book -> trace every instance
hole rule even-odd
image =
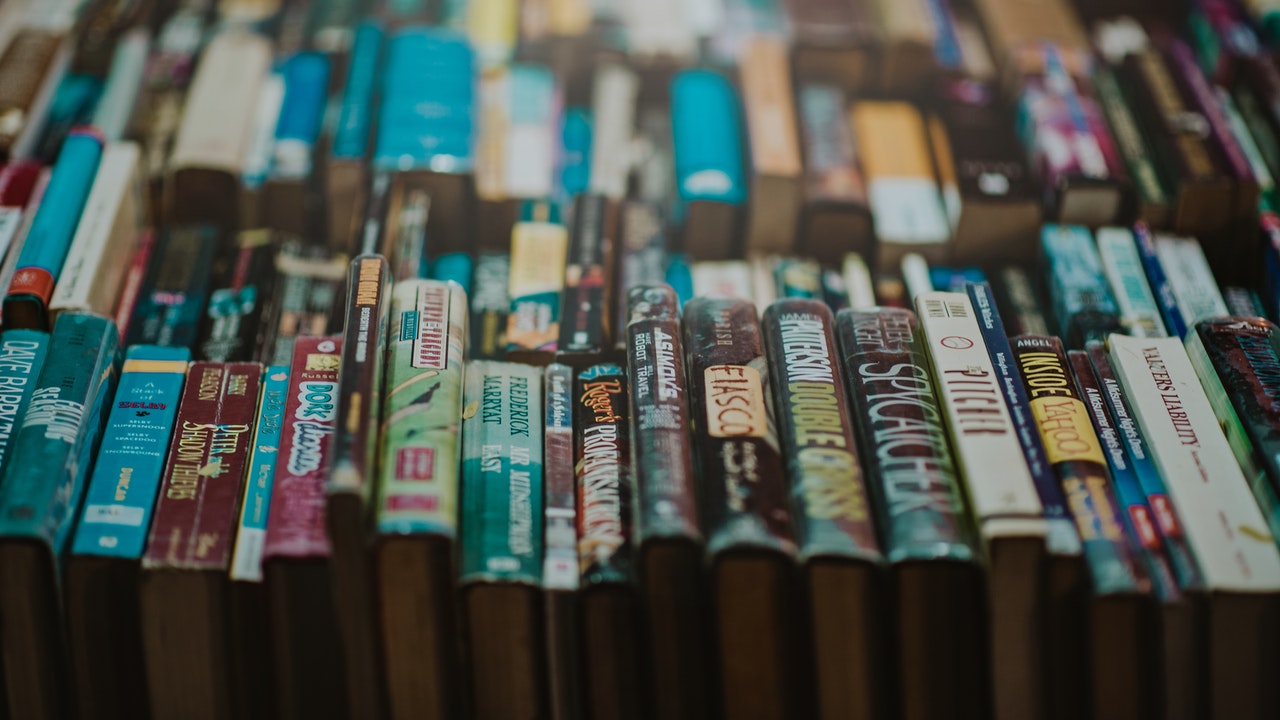
[[[356,254],[357,227],[367,201],[368,167],[366,162],[371,143],[377,81],[385,35],[382,25],[375,20],[366,20],[356,26],[348,59],[346,75],[343,83],[337,119],[324,169],[325,197],[328,209],[327,228],[329,245],[337,252]]]
[[[150,706],[156,714],[174,713],[196,717],[230,717],[232,659],[228,645],[228,576],[260,388],[261,366],[256,363],[200,363],[190,366],[182,396],[141,563],[138,591],[141,638]]]
[[[469,662],[470,705],[477,719],[542,717],[546,707],[545,658],[540,586],[543,539],[542,370],[526,365],[489,361],[474,361],[466,368],[464,406],[476,408],[463,416],[461,480],[461,536],[459,590],[463,642]]]
[[[0,280],[6,288],[16,266],[16,262],[24,236],[22,232],[24,225],[29,225],[35,209],[32,205],[37,185],[43,175],[46,183],[49,175],[36,160],[28,160],[9,163],[0,168],[0,257],[5,258],[3,274],[0,274]]]
[[[74,46],[74,39],[70,30],[75,17],[49,23],[41,23],[29,14],[23,21],[22,26],[6,43],[0,59],[0,80],[5,90],[0,96],[0,111],[14,121],[0,136],[0,154],[5,160],[29,158],[34,155],[36,145],[56,89],[67,72]]]
[[[627,57],[634,64],[642,69],[686,66],[698,57],[698,36],[686,21],[689,13],[689,5],[673,0],[660,0],[650,3],[622,4],[620,16],[627,41]]]
[[[898,101],[858,101],[850,111],[854,134],[868,189],[868,199],[878,241],[874,267],[883,273],[897,269],[904,254],[915,251],[934,263],[949,261],[951,233],[934,173],[929,140],[923,117],[918,109],[909,103]]]
[[[774,401],[774,413],[790,488],[790,509],[795,526],[797,549],[809,603],[810,633],[813,639],[810,662],[814,669],[818,717],[873,717],[890,702],[879,672],[885,640],[876,620],[885,602],[880,574],[884,558],[872,519],[873,513],[859,459],[844,381],[840,374],[832,313],[820,299],[783,299],[768,306],[762,322]]]
[[[453,593],[457,570],[454,559],[458,536],[458,475],[461,459],[460,424],[463,411],[463,368],[467,315],[466,297],[460,286],[449,282],[414,280],[398,283],[393,290],[378,460],[372,569],[389,708],[392,717],[454,717],[461,699],[459,670],[454,666],[457,616]]]
[[[147,269],[128,327],[127,345],[143,343],[191,348],[196,341],[201,318],[208,300],[209,284],[208,269],[214,264],[219,238],[213,226],[194,226],[172,226],[160,240]]]
[[[812,82],[832,83],[846,90],[857,91],[872,85],[876,79],[873,68],[880,46],[879,26],[872,7],[825,0],[786,0],[785,5],[794,46],[792,61],[796,77],[801,83]]]
[[[596,68],[592,79],[591,94],[592,145],[597,151],[590,154],[588,189],[592,192],[602,194],[614,201],[624,201],[632,168],[632,160],[622,154],[598,150],[625,147],[634,141],[636,133],[635,123],[637,103],[641,85],[640,79],[634,71],[621,63],[605,61]]]
[[[868,421],[854,424],[872,508],[883,538],[883,550],[891,571],[886,581],[896,599],[897,618],[884,639],[898,647],[891,668],[900,680],[896,700],[904,717],[927,717],[930,700],[943,703],[960,715],[981,715],[985,704],[982,663],[975,662],[974,649],[983,647],[984,623],[959,621],[961,617],[981,617],[984,606],[979,546],[966,517],[960,477],[951,454],[914,312],[898,308],[855,308],[837,315],[837,333],[851,410]],[[956,621],[942,625],[946,632],[923,632],[925,617],[952,617]]]
[[[1213,272],[1209,267],[1201,245],[1195,238],[1164,235],[1155,235],[1155,251],[1189,334],[1200,321],[1229,315]]]
[[[1074,349],[1083,348],[1088,342],[1101,341],[1108,334],[1121,328],[1118,307],[1104,276],[1102,263],[1091,233],[1085,227],[1045,224],[1041,232],[1041,244],[1046,267],[1048,293],[1056,323],[1058,334]]]
[[[476,68],[476,56],[464,37],[448,30],[410,24],[395,31],[387,41],[381,73],[382,92],[378,110],[371,171],[390,173],[395,197],[414,189],[426,192],[437,210],[429,216],[428,232],[441,252],[466,249],[466,237],[470,237],[473,204],[472,175],[476,160],[473,149],[477,134],[473,113],[477,105],[472,79]],[[388,208],[387,218],[398,218],[398,208]],[[394,236],[396,228],[388,227],[388,233]]]
[[[71,682],[60,579],[75,520],[114,387],[118,336],[112,321],[91,314],[65,313],[54,322],[45,362],[39,372],[21,428],[16,433],[0,487],[0,574],[4,579],[0,607],[8,618],[23,618],[0,637],[0,647],[11,657],[25,657],[29,662],[6,665],[4,677],[7,710],[12,716],[62,718],[72,709]]]
[[[927,0],[911,0],[907,2],[876,0],[870,5],[879,22],[880,44],[878,61],[880,90],[888,92],[918,92],[937,71],[935,55],[936,23],[931,15]]]
[[[615,349],[626,350],[628,338],[627,327],[630,317],[628,294],[631,288],[643,285],[660,285],[666,283],[667,251],[667,234],[662,213],[656,204],[640,201],[625,201],[619,208],[616,259],[616,279],[611,297],[614,308],[612,322]]]
[[[1119,321],[1127,334],[1137,337],[1161,337],[1167,334],[1161,314],[1145,272],[1132,232],[1126,228],[1101,228],[1095,233],[1098,255],[1106,278],[1117,306]]]
[[[270,305],[270,314],[264,317],[265,327],[260,336],[256,356],[271,364],[287,364],[292,356],[292,348],[297,338],[307,336],[322,336],[337,329],[331,319],[332,311],[342,300],[349,263],[345,256],[331,254],[323,247],[303,246],[295,242],[284,242],[275,258],[276,280]]]
[[[135,671],[143,665],[138,587],[141,559],[187,370],[189,350],[139,345],[129,348],[111,406],[99,451],[85,491],[85,500],[67,562],[65,583],[68,644],[71,650],[73,684],[82,715],[101,718],[140,716],[149,712],[145,675]]]
[[[1166,228],[1171,221],[1173,202],[1161,181],[1150,153],[1148,143],[1112,69],[1108,65],[1100,63],[1093,73],[1092,82],[1095,95],[1105,115],[1113,134],[1117,149],[1123,159],[1130,178],[1134,186],[1138,219],[1155,228]]]
[[[268,366],[263,368],[262,385],[246,469],[244,491],[241,501],[230,568],[229,618],[231,655],[237,659],[232,668],[233,712],[237,718],[267,718],[274,704],[270,674],[268,611],[262,564],[268,516],[273,488],[289,381],[289,366]]]
[[[635,481],[631,469],[627,374],[623,366],[605,362],[578,371],[575,384],[574,429],[578,515],[579,614],[581,624],[584,707],[595,718],[642,718],[645,701],[641,676],[638,600],[634,587],[635,575],[633,536]]]
[[[556,355],[557,360],[578,368],[599,359],[611,345],[615,330],[610,310],[617,287],[614,282],[615,256],[619,223],[619,208],[614,202],[600,194],[578,194],[574,200],[569,245],[564,272],[564,285],[558,315],[560,319]]]
[[[502,64],[511,60],[515,52],[518,32],[518,3],[513,0],[481,0],[478,2],[468,3],[466,13],[466,26],[469,39],[482,66],[490,66]]]
[[[0,478],[2,478],[6,462],[13,453],[13,443],[21,426],[41,369],[47,357],[49,334],[39,331],[14,329],[0,333]]]
[[[5,327],[47,330],[52,326],[49,305],[74,236],[103,152],[103,140],[86,130],[68,136],[55,167],[17,258],[15,270],[3,301],[3,320]]]
[[[1087,78],[1092,64],[1089,38],[1072,4],[1064,0],[1034,0],[1030,2],[1019,2],[1015,0],[976,0],[974,5],[985,29],[1003,82],[1008,87],[1014,87],[1026,77],[1041,74],[1045,69],[1045,59],[1040,50],[1046,44],[1059,48],[1064,69],[1074,78]]]
[[[561,114],[559,141],[557,148],[554,177],[555,185],[553,195],[567,211],[572,198],[589,190],[591,159],[594,154],[593,121],[588,109],[576,106],[564,108]]]
[[[342,340],[341,336],[304,336],[293,344],[289,383],[261,559],[267,599],[272,691],[275,718],[301,718],[348,707],[346,673],[332,586],[331,545],[327,532],[325,482],[332,457],[331,450],[337,413],[338,379]]]
[[[720,680],[717,701],[727,715],[784,718],[801,706],[799,592],[794,580],[797,552],[782,459],[767,405],[768,373],[756,308],[746,300],[696,298],[686,303],[682,316],[694,443],[701,476],[724,479],[704,486],[699,501],[705,523],[707,580],[712,614],[712,648]]]
[[[716,71],[688,69],[678,72],[672,80],[670,89],[671,131],[678,201],[675,210],[675,219],[684,223],[684,251],[699,260],[727,259],[740,255],[742,211],[748,197],[742,148],[745,142],[737,93],[726,77]]]
[[[1014,125],[1012,113],[995,98],[989,97],[975,100],[954,99],[944,105],[942,112],[929,125],[934,134],[935,159],[941,168],[945,155],[937,149],[947,147],[955,180],[957,213],[953,213],[953,262],[961,264],[988,264],[992,262],[1030,262],[1036,259],[1035,239],[1041,221],[1040,190],[1015,139],[1004,130]]]
[[[1145,225],[1139,223],[1133,227],[1134,238],[1145,273],[1160,310],[1168,335],[1181,338],[1185,336],[1188,328],[1187,321],[1182,314],[1173,288],[1166,273],[1159,256],[1155,237]]]
[[[265,226],[284,233],[296,235],[308,234],[314,224],[310,219],[320,210],[311,192],[314,159],[320,134],[332,69],[329,56],[320,52],[310,51],[293,54],[282,61],[278,71],[284,82],[284,93],[272,143],[270,170],[263,188],[264,201],[260,221]]]
[[[51,316],[70,310],[91,312],[109,316],[114,313],[131,258],[131,252],[137,243],[146,216],[145,197],[142,193],[138,146],[130,142],[113,142],[106,145],[74,236],[68,249],[63,267],[48,306]]]
[[[561,319],[560,315],[569,242],[569,235],[554,205],[544,202],[529,203],[523,208],[521,221],[516,224],[511,234],[510,272],[508,290],[510,301],[506,330],[506,357],[513,361],[544,365],[552,360],[558,348]]]
[[[627,292],[627,363],[630,403],[631,471],[635,477],[636,499],[635,556],[644,594],[641,605],[647,629],[644,639],[651,662],[649,672],[653,713],[667,718],[703,718],[711,701],[706,656],[702,557],[704,536],[699,522],[688,383],[678,298],[668,286],[634,286]]]
[[[1020,335],[1010,341],[1036,426],[1044,444],[1047,460],[1057,476],[1075,522],[1091,582],[1091,595],[1088,602],[1087,679],[1093,711],[1107,713],[1113,708],[1122,716],[1132,717],[1152,713],[1158,705],[1146,627],[1151,621],[1149,606],[1152,585],[1128,532],[1101,442],[1093,428],[1089,408],[1076,381],[1061,340],[1052,336]]]
[[[1006,329],[1010,335],[1023,334],[1049,334],[1049,323],[1042,309],[1047,303],[1041,300],[1043,294],[1034,277],[1025,268],[1014,265],[1004,265],[992,274],[992,283],[1002,315],[1005,319]]]
[[[756,295],[755,280],[753,276],[751,264],[744,260],[697,261],[691,266],[692,286],[692,296],[719,299],[753,300]]]
[[[976,527],[986,553],[988,565],[988,644],[991,649],[989,688],[994,715],[1015,717],[1040,712],[1045,697],[1040,675],[1042,636],[1036,617],[1044,610],[1043,591],[1033,579],[1044,569],[1047,529],[1044,512],[989,356],[969,297],[956,293],[931,292],[914,298],[935,382]]]
[[[799,86],[797,101],[804,155],[804,187],[797,250],[822,262],[839,263],[847,253],[854,252],[873,258],[875,238],[865,178],[859,165],[855,140],[847,108],[847,94],[836,85],[804,83]]]
[[[271,231],[260,229],[239,232],[234,244],[211,269],[211,287],[195,346],[197,359],[221,362],[240,362],[252,359],[258,346],[258,339],[265,326],[265,318],[271,314],[270,304],[276,279],[276,248]]]
[[[470,302],[471,313],[469,321],[470,334],[467,351],[470,358],[494,360],[504,357],[507,349],[506,336],[511,300],[509,289],[510,256],[506,253],[482,252],[477,255],[472,283],[476,291]]]
[[[576,467],[575,426],[576,389],[574,369],[561,363],[551,363],[544,370],[544,554],[541,580],[543,591],[548,694],[552,718],[571,718],[581,716],[585,694],[582,688],[581,634],[579,607],[578,511]]]
[[[332,549],[331,570],[340,630],[348,672],[348,696],[351,714],[380,714],[381,695],[372,576],[367,557],[373,493],[380,445],[379,424],[384,361],[391,301],[387,259],[379,255],[361,255],[352,259],[349,268],[334,436],[330,448],[330,465],[326,487],[327,499],[326,516]]]
[[[469,297],[471,290],[474,261],[469,253],[463,252],[442,254],[431,264],[429,275],[430,279],[442,281],[451,281],[457,283]]]
[[[1108,338],[1109,357],[1165,483],[1197,560],[1204,584],[1204,672],[1199,676],[1204,684],[1209,712],[1243,716],[1262,712],[1257,703],[1266,701],[1259,670],[1276,666],[1275,648],[1256,643],[1256,623],[1274,622],[1275,595],[1280,589],[1280,553],[1218,422],[1192,364],[1179,338],[1139,339],[1114,334]]]
[[[786,257],[776,259],[772,269],[777,298],[817,299],[823,300],[823,276],[821,266],[815,261],[803,258]]]
[[[151,48],[151,32],[144,28],[133,28],[123,33],[115,45],[108,74],[90,124],[99,130],[108,142],[119,141],[123,139],[143,83],[146,61]]]
[[[850,306],[856,309],[872,307],[876,305],[875,288],[868,266],[859,253],[849,253],[844,257],[841,267],[841,273],[845,288],[849,296]]]
[[[746,42],[739,67],[739,77],[750,158],[750,181],[745,234],[746,252],[787,253],[797,248],[796,235],[800,212],[803,172],[787,45],[781,39],[764,35],[755,35]]]
[[[209,223],[228,233],[239,230],[239,205],[242,164],[254,122],[256,94],[241,92],[243,87],[258,88],[266,77],[271,63],[271,42],[262,35],[231,28],[213,35],[203,50],[187,95],[167,165],[165,187],[167,216],[172,223]]]
[[[263,225],[268,202],[265,185],[271,175],[276,132],[284,105],[286,90],[285,77],[281,67],[276,66],[266,76],[258,89],[252,124],[249,130],[240,169],[239,228],[255,228]]]

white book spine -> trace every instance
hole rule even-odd
[[[1280,552],[1229,445],[1181,341],[1176,338],[1134,338],[1113,333],[1108,339],[1110,356],[1121,384],[1132,402],[1135,415],[1179,514],[1209,589],[1242,592],[1274,592],[1280,589]]]
[[[634,142],[634,122],[639,83],[637,74],[621,64],[610,63],[603,66],[596,72],[593,85],[592,132],[592,145],[599,150],[592,152],[589,183],[591,191],[618,200],[625,198],[630,168],[630,157],[626,150]]]
[[[705,261],[693,263],[690,269],[694,296],[718,299],[732,299],[754,301],[754,292],[751,267],[748,262],[739,260]]]
[[[204,50],[193,80],[175,139],[170,164],[170,170],[197,168],[219,170],[239,177],[255,117],[258,92],[244,92],[245,87],[258,88],[269,71],[271,60],[271,43],[266,37],[246,31],[228,30],[217,34]]]
[[[1202,320],[1226,316],[1230,314],[1199,243],[1195,239],[1160,235],[1155,238],[1158,259],[1166,275],[1189,332]]]
[[[140,175],[140,149],[133,142],[114,142],[106,146],[50,303],[50,312],[55,313],[70,310],[87,310],[111,316],[119,288],[129,267],[131,250],[136,243],[144,216]]]
[[[1110,227],[1099,229],[1096,234],[1098,250],[1104,272],[1120,311],[1120,319],[1128,334],[1137,337],[1164,337],[1168,334],[1147,278],[1131,231],[1125,228]]]
[[[248,188],[258,188],[264,183],[271,170],[271,163],[275,141],[275,131],[282,108],[285,92],[285,84],[283,76],[278,72],[272,72],[264,80],[259,90],[254,119],[242,166],[242,184]]]
[[[752,294],[749,298],[756,306],[761,319],[766,308],[778,298],[780,290],[776,269],[783,260],[777,255],[754,254],[748,260],[751,266],[752,280]]]
[[[107,82],[92,121],[107,141],[122,140],[133,111],[143,79],[147,57],[151,46],[149,31],[143,28],[136,28],[125,33],[117,44]]]
[[[964,293],[928,292],[917,296],[915,302],[933,370],[935,381],[971,507],[983,535],[988,541],[1001,536],[1046,536],[1047,529],[1041,504],[970,300]]]
[[[682,0],[634,0],[623,4],[629,55],[642,62],[661,58],[682,64],[690,63],[696,58],[698,41],[693,29],[685,20],[688,9]]]
[[[842,275],[849,298],[850,308],[861,309],[875,307],[877,303],[874,291],[874,286],[869,269],[861,256],[856,253],[850,253],[845,256],[842,268]]]

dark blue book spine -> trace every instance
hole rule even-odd
[[[1157,255],[1154,238],[1148,228],[1141,224],[1134,226],[1134,236],[1146,275],[1161,312],[1166,328],[1172,335],[1180,338],[1185,337],[1188,327],[1179,308],[1171,286]]]

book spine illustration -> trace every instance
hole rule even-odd
[[[599,364],[587,368],[577,374],[575,392],[575,442],[578,458],[576,484],[578,508],[578,555],[581,583],[583,588],[606,583],[628,583],[633,575],[631,538],[633,521],[634,485],[630,464],[631,453],[629,433],[626,370],[617,364]]]
[[[107,416],[107,424],[89,482],[72,549],[77,554],[137,559],[142,555],[177,416],[189,359],[189,352],[184,348],[168,348],[141,345],[131,347],[127,352],[118,387]]]
[[[260,389],[261,366],[255,363],[194,363],[189,370],[172,442],[158,494],[153,521],[143,559],[143,567],[226,570],[229,566]]]

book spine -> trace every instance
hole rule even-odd
[[[1086,351],[1069,351],[1068,357],[1072,370],[1107,460],[1118,505],[1117,512],[1123,519],[1128,538],[1136,553],[1158,599],[1165,602],[1177,600],[1181,593],[1170,562],[1164,551],[1160,535],[1147,500],[1106,404],[1101,386]]]
[[[620,63],[608,63],[596,69],[592,89],[593,145],[597,150],[590,155],[590,192],[602,194],[615,201],[621,201],[626,197],[631,165],[619,154],[610,149],[624,147],[633,142],[635,113],[641,78],[633,71]]]
[[[554,363],[546,367],[544,379],[546,402],[544,431],[545,533],[545,549],[542,574],[542,584],[545,590],[573,591],[579,589],[578,522],[576,487],[574,423],[575,401],[574,370],[565,364]]]
[[[175,174],[191,167],[224,172],[238,178],[243,168],[242,161],[253,123],[256,94],[243,92],[244,87],[258,87],[269,72],[271,61],[271,40],[257,32],[216,32],[199,54],[200,59],[186,97],[184,109],[174,137],[169,170]],[[207,215],[213,207],[201,208],[185,206],[209,196],[193,194],[186,196],[176,187],[170,200],[184,213],[211,221],[227,220]]]
[[[575,392],[575,444],[578,458],[576,478],[578,509],[578,555],[581,587],[588,588],[604,584],[626,584],[633,578],[632,554],[634,483],[630,465],[631,454],[626,370],[619,365],[608,363],[589,367],[577,374]]]
[[[151,49],[150,32],[142,28],[135,28],[124,33],[117,42],[101,97],[94,112],[91,125],[98,129],[107,141],[118,141],[124,137],[143,82],[147,59]]]
[[[615,348],[625,350],[627,341],[626,329],[630,318],[628,303],[628,290],[636,286],[663,284],[666,279],[666,234],[661,213],[656,205],[640,201],[623,202],[620,210],[617,261],[617,279],[611,296],[616,309],[614,314]]]
[[[463,438],[461,531],[460,582],[489,581],[526,583],[536,585],[540,582],[543,544],[543,513],[542,372],[527,365],[489,361],[473,361],[466,370],[464,405],[478,407],[475,413],[464,419]]]
[[[999,269],[993,289],[997,291],[999,304],[1004,307],[1003,315],[1007,318],[1006,327],[1010,334],[1049,334],[1049,324],[1042,310],[1034,280],[1026,270],[1017,266],[1008,265]]]
[[[372,166],[379,170],[429,169],[434,172],[453,173],[470,173],[476,164],[472,141],[476,134],[474,78],[477,70],[472,47],[465,39],[448,30],[409,26],[394,33],[388,42],[381,76],[382,88]]]
[[[507,344],[505,339],[511,302],[509,291],[510,258],[506,253],[480,253],[476,261],[473,284],[477,290],[471,302],[470,334],[470,356],[476,359],[497,360],[505,356]]]
[[[263,327],[263,317],[269,314],[269,303],[275,278],[274,256],[275,252],[270,232],[265,230],[241,232],[224,273],[218,279],[215,288],[210,292],[197,345],[197,357],[202,360],[221,362],[240,362],[252,359],[259,334]]]
[[[173,440],[159,491],[143,563],[144,567],[210,570],[226,570],[229,565],[259,394],[262,367],[255,363],[194,363],[189,370]]]
[[[808,259],[787,257],[779,259],[774,268],[773,272],[778,298],[821,300],[823,295],[822,267],[816,262]]]
[[[1193,547],[1207,588],[1241,591],[1273,591],[1280,583],[1280,555],[1262,514],[1231,451],[1180,339],[1138,339],[1114,334],[1109,338],[1110,358],[1122,386],[1131,399],[1135,415],[1167,485],[1174,506],[1180,509],[1185,531]],[[1256,532],[1235,532],[1235,528],[1252,527]]]
[[[58,557],[65,547],[78,508],[102,424],[106,405],[114,385],[114,364],[118,350],[118,337],[113,322],[88,313],[65,313],[58,318],[50,335],[46,360],[41,369],[20,429],[13,439],[13,451],[7,459],[4,477],[0,487],[0,535],[33,539],[47,544]]]
[[[850,307],[850,297],[842,273],[837,270],[829,268],[824,268],[821,273],[822,291],[822,297],[832,311],[837,312],[846,308]]]
[[[26,330],[8,330],[0,334],[0,478],[2,478],[8,457],[13,454],[13,442],[21,425],[47,354],[49,335],[45,332]]]
[[[992,296],[990,286],[984,283],[967,285],[966,291],[976,315],[985,345],[1012,420],[1048,524],[1047,549],[1054,554],[1079,555],[1081,548],[1080,539],[1073,524],[1066,497],[1048,458],[1044,441],[1041,436],[1011,344]]]
[[[686,302],[694,297],[694,288],[691,268],[688,256],[681,253],[673,253],[668,255],[668,262],[665,277],[667,283],[676,293],[682,309]]]
[[[915,314],[908,310],[893,308],[842,311],[837,322],[843,366],[855,415],[866,420],[855,424],[876,514],[883,531],[885,557],[892,563],[943,558],[969,562],[981,557],[967,521],[957,468],[951,454],[925,351],[919,340]]]
[[[329,82],[330,64],[328,56],[319,52],[301,52],[290,57],[283,63],[281,71],[285,81],[285,93],[275,133],[271,174],[273,179],[295,180],[308,178],[311,173],[314,146],[319,138]]]
[[[279,68],[267,75],[258,91],[257,103],[244,152],[240,174],[242,192],[254,193],[260,190],[271,173],[276,133],[285,100],[286,88],[284,75]],[[242,219],[242,224],[248,222],[256,225],[260,220],[262,200],[250,209],[243,201],[241,207],[242,214],[250,216]]]
[[[1100,228],[1096,234],[1098,253],[1105,275],[1116,301],[1120,322],[1127,334],[1136,337],[1163,337],[1167,335],[1158,305],[1149,284],[1131,231],[1125,228]]]
[[[360,255],[351,261],[348,278],[348,293],[339,377],[338,406],[334,437],[330,449],[331,467],[326,491],[331,495],[352,495],[367,503],[373,486],[379,445],[378,422],[383,391],[382,380],[391,295],[387,261],[381,255]]]
[[[802,159],[797,133],[788,45],[780,38],[759,33],[748,39],[739,60],[739,83],[742,90],[743,111],[746,123],[752,178],[757,194],[749,205],[746,241],[747,250],[765,253],[786,253],[794,250],[802,179]],[[761,195],[766,187],[769,195]]]
[[[806,200],[810,203],[831,202],[865,206],[868,202],[866,185],[857,161],[856,149],[846,109],[846,93],[839,86],[816,83],[807,83],[800,86],[798,94],[798,107],[803,137],[806,179]]]
[[[1184,590],[1196,590],[1204,586],[1191,546],[1182,528],[1178,513],[1171,500],[1163,478],[1151,454],[1150,449],[1133,414],[1130,402],[1120,386],[1104,347],[1096,344],[1087,350],[1093,368],[1130,465],[1145,496],[1164,548],[1180,587]]]
[[[564,274],[564,286],[561,300],[558,351],[572,355],[599,356],[608,346],[612,335],[611,320],[608,313],[611,297],[613,247],[617,224],[616,205],[601,194],[578,195],[574,204],[572,238]]]
[[[872,520],[866,487],[859,463],[844,385],[839,375],[831,311],[819,300],[793,299],[776,301],[765,311],[763,325],[777,425],[791,491],[791,509],[801,558],[832,556],[877,561],[882,557]]]
[[[455,283],[417,280],[401,283],[394,288],[382,423],[381,465],[379,471],[377,529],[382,534],[434,533],[448,537],[455,537],[458,500],[458,476],[461,446],[459,435],[463,393],[463,362],[466,339],[466,296]]]
[[[517,0],[479,0],[468,5],[466,22],[467,34],[481,64],[487,66],[501,65],[510,61],[514,55],[517,40],[519,7]]]
[[[1180,82],[1193,112],[1198,112],[1208,124],[1208,135],[1205,139],[1206,146],[1218,161],[1219,165],[1237,182],[1237,192],[1242,192],[1246,184],[1253,186],[1254,194],[1258,189],[1249,161],[1234,134],[1224,108],[1198,66],[1189,46],[1181,39],[1171,38],[1164,49],[1163,54],[1166,64]]]
[[[876,306],[875,286],[868,267],[862,257],[856,253],[850,253],[845,256],[842,266],[842,277],[849,296],[850,307],[857,309],[868,308]]]
[[[692,296],[732,300],[753,300],[756,295],[755,285],[753,281],[751,264],[743,260],[723,260],[694,262],[691,268],[692,282]]]
[[[328,558],[332,550],[326,526],[325,482],[331,458],[331,445],[337,411],[338,383],[342,338],[337,336],[310,336],[298,338],[294,344],[279,450],[262,554],[264,563],[274,559]]]
[[[468,297],[470,297],[474,263],[470,254],[466,252],[453,252],[440,255],[431,265],[429,275],[430,279],[441,281],[450,281],[456,283]]]
[[[1182,317],[1186,322],[1189,333],[1199,321],[1228,315],[1228,310],[1199,242],[1194,238],[1185,237],[1157,236],[1155,240],[1156,251],[1178,305]]]
[[[1047,224],[1042,229],[1041,242],[1048,269],[1049,292],[1058,326],[1058,334],[1073,347],[1082,347],[1089,342],[1104,339],[1107,333],[1120,331],[1119,311],[1104,278],[1102,264],[1092,236],[1085,227]]]
[[[267,523],[281,439],[282,423],[289,385],[289,368],[285,366],[269,366],[264,368],[262,390],[247,467],[245,490],[240,510],[230,571],[230,580],[258,583],[263,581],[262,562]]]
[[[973,513],[984,537],[993,539],[1008,534],[1044,537],[1046,533],[1043,511],[1009,411],[1002,399],[1002,393],[971,304],[965,294],[932,292],[916,296],[916,305],[939,396]]]
[[[190,354],[185,348],[168,348],[141,345],[129,348],[107,418],[107,423],[86,491],[85,501],[72,547],[73,553],[136,560],[142,556],[165,465],[166,456],[176,421]]]
[[[1112,70],[1100,63],[1093,76],[1093,88],[1110,125],[1119,151],[1122,156],[1142,203],[1149,208],[1167,208],[1171,202],[1157,172],[1138,124],[1124,97]]]
[[[701,539],[696,504],[697,483],[694,468],[687,378],[678,299],[669,286],[633,286],[628,293],[627,358],[631,414],[632,457],[630,461],[635,480],[639,505],[636,534],[642,545],[650,539],[668,537]]]
[[[744,136],[737,93],[724,75],[708,70],[689,69],[678,72],[671,83],[671,122],[677,190],[680,204],[705,200],[737,205],[745,204],[747,194],[743,156]]]
[[[788,509],[785,470],[767,405],[768,375],[756,309],[749,301],[700,298],[689,301],[684,309],[685,352],[691,387],[690,406],[702,478],[723,478],[722,482],[709,483],[700,498],[707,525],[708,552],[713,556],[725,550],[745,548],[765,549],[791,556],[795,554],[794,525]]]
[[[129,265],[130,251],[135,246],[145,218],[139,163],[140,151],[136,144],[129,142],[107,143],[98,166],[92,188],[86,201],[49,306],[51,313],[73,310],[91,311],[109,317],[116,306],[120,289]]]
[[[42,166],[39,162],[32,160],[23,160],[9,163],[0,168],[0,257],[7,258],[12,253],[15,261],[20,252],[18,242],[24,219],[28,218],[28,206],[35,195],[35,189],[41,175]],[[5,282],[0,287],[7,287],[9,283]]]
[[[156,245],[155,233],[148,228],[141,232],[135,247],[130,255],[129,265],[121,285],[118,302],[113,316],[121,338],[128,338],[131,320],[137,307],[143,285]]]
[[[1261,126],[1262,120],[1256,116],[1256,110],[1248,116],[1232,94],[1220,87],[1214,87],[1215,99],[1220,104],[1230,126],[1230,132],[1239,145],[1247,161],[1249,169],[1259,188],[1259,209],[1265,212],[1275,212],[1280,209],[1280,200],[1277,196],[1275,178],[1267,162],[1266,157],[1274,157],[1277,150],[1275,138],[1270,132]],[[1264,153],[1264,142],[1270,152]],[[1257,101],[1248,101],[1255,105]]]
[[[1160,260],[1155,239],[1149,229],[1144,224],[1139,224],[1134,227],[1134,239],[1146,276],[1159,307],[1167,331],[1170,336],[1181,338],[1185,336],[1188,328],[1187,323],[1178,305],[1177,299]]]
[[[24,139],[31,135],[42,120],[41,95],[50,92],[50,84],[56,84],[58,76],[65,70],[66,58],[58,59],[64,52],[65,37],[63,33],[27,26],[12,37],[0,58],[0,110],[16,121],[0,133],[0,152],[6,159],[23,157]],[[47,110],[47,97],[44,104]]]
[[[590,165],[593,152],[593,128],[592,117],[587,109],[579,107],[571,107],[564,110],[561,125],[559,151],[555,165],[557,169],[554,195],[563,208],[568,209],[575,198],[581,194],[589,192],[590,178]]]
[[[518,221],[512,233],[509,290],[511,300],[506,337],[508,354],[522,353],[531,358],[549,358],[556,351],[560,332],[560,314],[568,246],[568,232],[562,224],[545,219]]]
[[[148,344],[189,347],[196,341],[201,317],[207,298],[209,278],[208,271],[213,265],[217,249],[217,232],[209,226],[174,227],[158,243],[157,252],[142,288],[129,327],[128,344]]]
[[[49,324],[45,313],[92,185],[103,151],[103,140],[89,132],[78,132],[69,135],[59,155],[48,187],[37,211],[18,259],[16,271],[7,292],[5,304],[5,326],[45,329]]]
[[[1237,286],[1228,286],[1222,288],[1223,299],[1231,316],[1240,317],[1266,317],[1268,313],[1258,294],[1253,289]]]
[[[348,265],[347,259],[340,255],[330,257],[325,252],[287,244],[276,257],[276,270],[279,276],[272,303],[272,325],[264,335],[264,348],[257,353],[272,364],[291,364],[294,344],[299,337],[324,335],[331,331],[331,319],[343,296]]]
[[[1088,409],[1074,381],[1061,341],[1052,336],[1019,336],[1012,339],[1012,349],[1029,398],[1028,403],[1045,446],[1048,461],[1059,479],[1080,536],[1084,556],[1090,570],[1094,594],[1103,596],[1120,593],[1143,593],[1149,590],[1149,581],[1138,564],[1124,527],[1101,444],[1092,426]]]

